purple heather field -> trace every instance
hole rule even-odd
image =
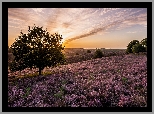
[[[108,56],[100,58],[83,61],[78,62],[65,65],[61,65],[54,68],[45,68],[46,75],[25,77],[26,78],[18,78],[13,81],[9,81],[8,88],[8,106],[11,107],[146,107],[147,105],[147,56],[143,54],[137,55],[131,54],[124,55],[112,56]],[[21,74],[29,72],[35,73],[37,69],[30,70],[26,69],[21,72]],[[17,73],[8,73],[8,77],[17,74]]]

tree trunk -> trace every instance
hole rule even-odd
[[[39,75],[41,75],[41,68],[39,66]]]

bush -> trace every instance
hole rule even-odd
[[[94,58],[102,58],[103,56],[103,54],[101,50],[100,49],[96,49],[96,50],[94,54]]]
[[[87,50],[87,53],[91,53],[91,51],[89,50]]]
[[[126,52],[127,54],[132,53],[146,52],[147,52],[147,38],[143,39],[140,43],[138,40],[134,40],[132,41],[128,44]]]
[[[79,53],[76,53],[76,55],[79,55]]]
[[[146,48],[141,44],[135,44],[132,48],[132,52],[134,53],[145,52],[146,50]]]
[[[130,42],[127,47],[126,53],[132,53],[132,48],[135,44],[139,44],[139,41],[138,40],[134,40]]]
[[[145,46],[145,50],[147,53],[147,38],[144,39],[139,43],[143,45],[144,48]]]
[[[140,43],[141,44],[145,47],[147,47],[147,38],[143,39]]]

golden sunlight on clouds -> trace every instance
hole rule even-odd
[[[10,46],[19,35],[21,30],[25,33],[29,32],[28,31],[28,26],[33,26],[34,24],[37,26],[43,26],[43,29],[47,29],[50,33],[50,34],[59,33],[63,38],[62,42],[64,43],[65,47],[73,48],[126,48],[127,43],[132,40],[136,39],[140,40],[147,37],[147,9],[145,8],[89,8],[9,8],[8,13],[8,45]]]

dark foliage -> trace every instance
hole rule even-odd
[[[103,56],[103,54],[101,50],[100,49],[96,49],[96,50],[94,54],[94,58],[102,58]]]
[[[62,45],[61,41],[62,39],[62,35],[60,35],[57,33],[49,35],[51,34],[45,30],[41,29],[44,27],[36,27],[34,24],[34,28],[33,26],[31,30],[29,26],[28,34],[24,34],[22,31],[21,33],[16,40],[10,47],[14,56],[14,61],[10,66],[12,71],[17,70],[22,70],[26,68],[31,68],[36,67],[34,68],[39,68],[39,74],[41,74],[41,70],[43,70],[45,66],[46,67],[49,66],[49,67],[58,65],[59,64],[63,64],[65,61],[63,53],[61,52],[64,48]],[[17,66],[13,68],[12,68],[13,66]]]

